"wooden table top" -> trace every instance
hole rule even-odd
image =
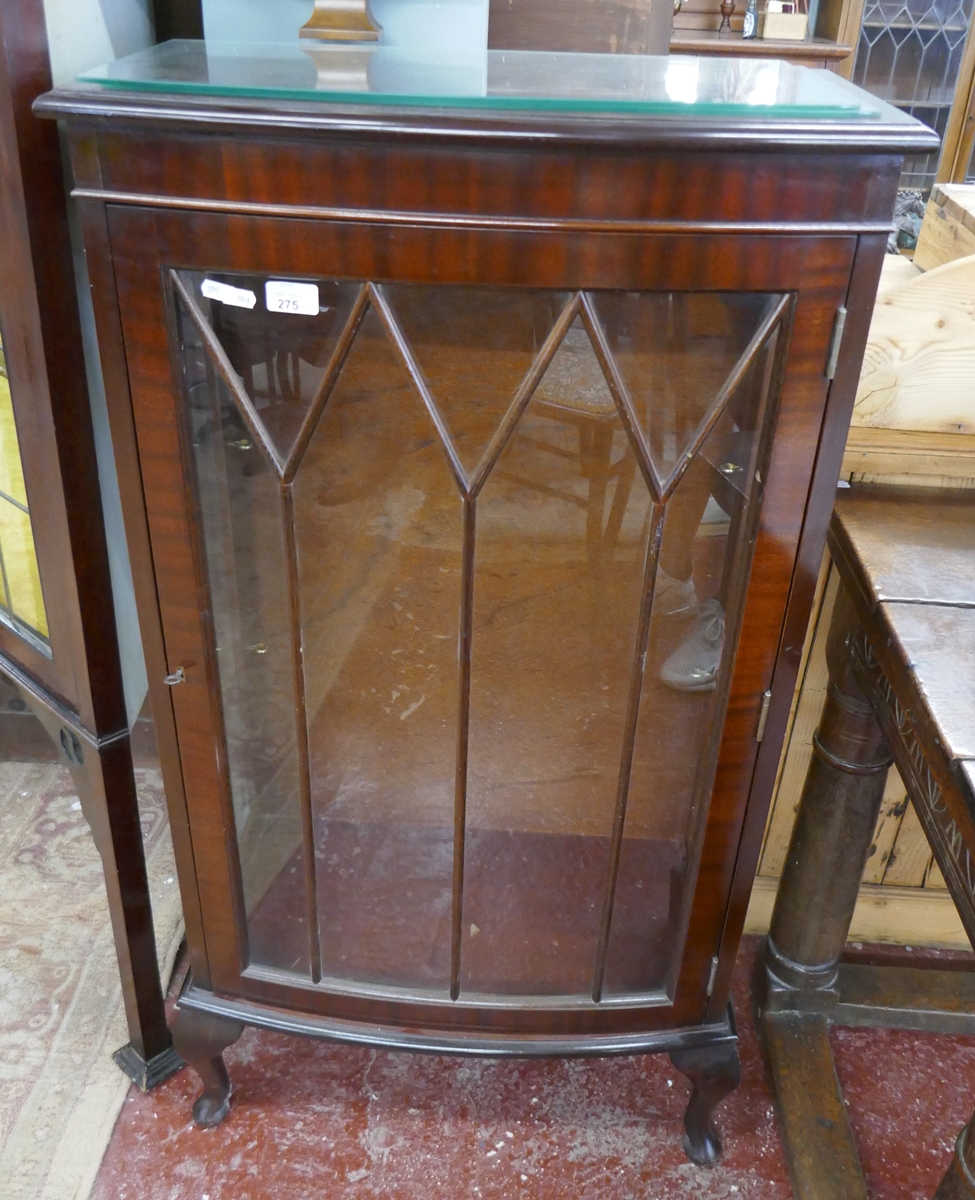
[[[852,585],[875,616],[870,625],[885,632],[887,642],[910,675],[915,706],[923,708],[964,791],[975,798],[975,491],[857,485],[838,495],[830,530],[830,548],[847,585]]]
[[[952,759],[975,759],[975,609],[895,602],[882,604],[882,615],[904,662],[913,673],[922,699],[940,733],[941,741]]]
[[[885,601],[958,606],[975,609],[975,492],[923,487],[897,487],[861,484],[838,494],[831,531],[849,565],[857,575],[872,606]]]

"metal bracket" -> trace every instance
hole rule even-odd
[[[847,315],[847,310],[846,306],[839,306],[836,312],[825,372],[826,378],[831,380],[834,378],[842,343]]]

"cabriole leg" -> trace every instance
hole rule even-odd
[[[691,1081],[693,1090],[684,1118],[685,1131],[684,1148],[690,1160],[700,1165],[710,1165],[716,1162],[722,1151],[721,1140],[712,1120],[715,1107],[739,1085],[741,1077],[741,1070],[737,1042],[723,1042],[715,1045],[672,1052],[670,1057],[675,1067]]]
[[[190,1008],[177,1007],[172,1033],[177,1053],[195,1070],[203,1082],[204,1090],[193,1105],[192,1113],[197,1124],[205,1128],[215,1127],[221,1123],[229,1111],[231,1090],[230,1080],[222,1056],[224,1051],[238,1040],[243,1030],[243,1024],[232,1019]]]

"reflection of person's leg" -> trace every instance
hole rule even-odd
[[[720,600],[710,599],[699,606],[693,579],[693,548],[710,495],[709,466],[697,457],[690,465],[668,506],[661,556],[661,571],[658,575],[658,584],[663,581],[661,613],[667,615],[688,611],[697,612],[694,624],[662,666],[660,676],[662,681],[672,687],[688,691],[710,690],[713,686],[723,642],[724,612]]]
[[[665,590],[674,595],[675,602],[679,597],[681,584],[690,585],[683,590],[693,596],[693,547],[710,495],[707,466],[698,459],[693,459],[675,493],[668,503],[660,559]],[[662,610],[665,615],[696,607],[696,598],[689,603],[668,605],[666,596],[661,596]]]

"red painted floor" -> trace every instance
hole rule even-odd
[[[133,1090],[122,1110],[91,1200],[393,1200],[557,1198],[671,1200],[672,1196],[722,1200],[788,1200],[791,1194],[766,1077],[750,1016],[748,981],[755,948],[752,941],[742,949],[736,984],[736,1008],[741,1034],[743,1084],[718,1110],[726,1154],[718,1166],[708,1169],[690,1165],[681,1151],[681,1118],[690,1087],[663,1056],[597,1060],[483,1061],[377,1052],[249,1030],[226,1057],[235,1089],[232,1113],[218,1130],[200,1131],[189,1118],[198,1080],[188,1069],[145,1096]],[[833,1044],[873,1200],[913,1200],[931,1196],[950,1159],[954,1136],[970,1115],[975,1093],[975,1039],[883,1031],[838,1029]]]

